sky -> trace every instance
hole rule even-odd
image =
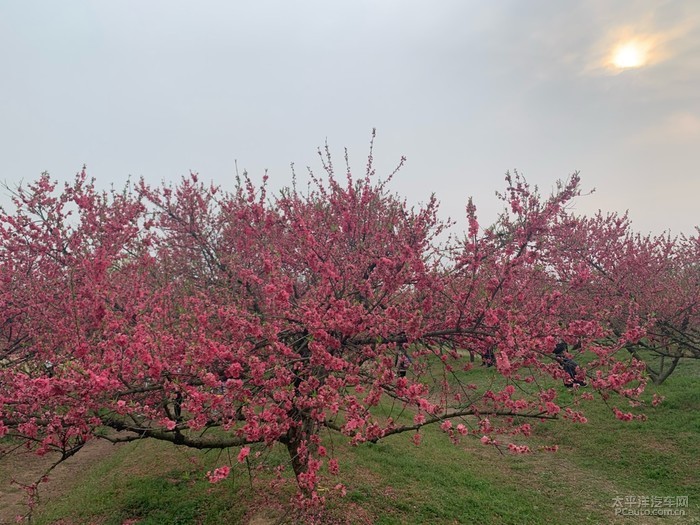
[[[374,156],[379,175],[387,175],[404,155],[408,161],[390,187],[416,205],[436,193],[443,213],[463,226],[466,198],[473,196],[483,226],[493,221],[501,207],[493,193],[504,188],[504,172],[516,169],[545,194],[574,171],[580,171],[584,192],[596,191],[576,201],[575,213],[628,212],[635,230],[644,233],[692,234],[700,221],[700,9],[699,1],[587,0],[470,1],[360,0],[157,1],[0,0],[0,179],[11,187],[34,180],[46,170],[58,181],[70,180],[84,163],[100,187],[123,186],[130,176],[152,182],[175,181],[192,170],[226,188],[233,188],[236,167],[258,181],[267,170],[273,190],[291,184],[291,162],[300,176],[308,166],[320,172],[317,148],[327,142],[339,167],[346,147],[355,173],[363,174],[372,128],[377,128]]]

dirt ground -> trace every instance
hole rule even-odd
[[[60,457],[56,454],[48,454],[42,458],[23,450],[18,450],[0,458],[0,525],[16,523],[16,517],[27,513],[27,493],[18,484],[31,484],[41,477],[51,465]],[[58,465],[49,475],[49,481],[39,485],[39,502],[59,498],[70,491],[78,481],[78,474],[91,465],[113,453],[118,446],[101,439],[95,439],[88,442],[77,454]]]

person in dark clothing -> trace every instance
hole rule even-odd
[[[564,379],[564,383],[567,388],[573,387],[573,385],[586,386],[587,384],[583,379],[579,379],[578,376],[579,368],[577,363],[572,359],[568,358],[565,354],[569,346],[564,342],[560,342],[555,347],[554,352],[555,358],[562,368],[570,377]]]
[[[489,367],[494,366],[495,362],[495,360],[494,347],[489,347],[484,353],[482,356],[482,366],[486,366]]]
[[[400,352],[402,353],[397,354],[396,361],[397,370],[398,374],[398,377],[402,378],[406,377],[407,370],[412,361],[411,359],[405,351]]]

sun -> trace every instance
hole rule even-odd
[[[614,52],[613,62],[615,66],[621,69],[641,67],[645,62],[645,54],[640,47],[633,42],[632,42],[621,45]]]
[[[611,61],[615,68],[622,69],[638,68],[646,65],[649,61],[649,55],[651,48],[650,43],[642,40],[630,40],[621,43],[616,46],[612,54]]]

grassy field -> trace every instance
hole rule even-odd
[[[348,494],[342,499],[329,487],[322,487],[330,497],[323,523],[434,524],[582,524],[635,523],[679,524],[700,523],[700,363],[686,362],[661,387],[648,387],[647,400],[655,391],[667,398],[659,407],[646,406],[647,422],[618,422],[604,404],[592,402],[587,406],[588,425],[554,422],[540,426],[530,441],[532,445],[557,443],[560,451],[520,455],[502,454],[472,438],[454,446],[437,428],[426,429],[421,447],[413,446],[410,435],[393,436],[380,443],[351,448],[337,438],[334,445]],[[293,523],[299,521],[285,510],[293,488],[290,483],[279,487],[265,472],[252,481],[245,466],[236,465],[229,480],[213,486],[203,479],[203,471],[229,461],[228,456],[180,449],[160,443],[145,441],[126,445],[80,474],[70,493],[42,505],[35,517],[35,523],[122,525],[145,524]],[[685,517],[615,516],[615,498],[633,497],[688,497]],[[284,450],[267,451],[266,464],[272,466],[288,461]],[[479,369],[472,373],[484,381],[490,370]]]

